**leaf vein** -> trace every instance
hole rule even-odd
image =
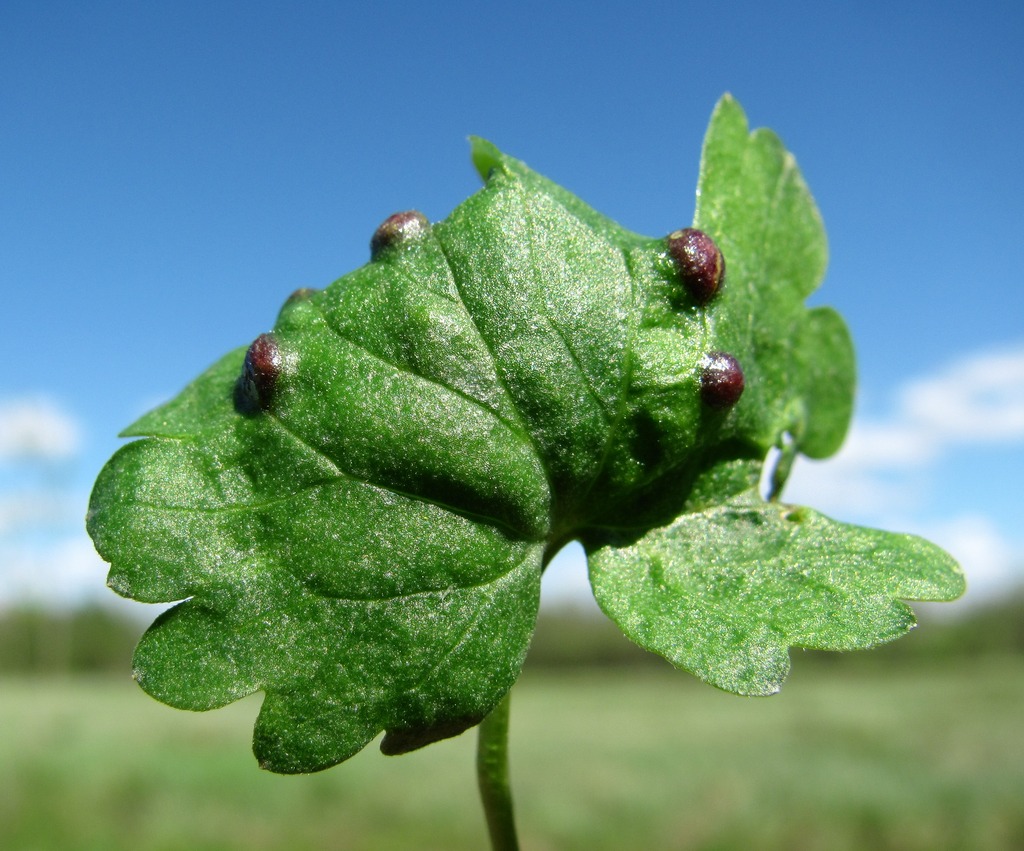
[[[515,399],[503,377],[493,345],[489,339],[484,335],[480,326],[465,300],[462,290],[462,285],[456,272],[456,268],[450,256],[448,248],[441,239],[437,240],[463,307],[480,341],[489,355],[497,382],[505,394],[512,409],[517,412],[523,431],[528,438],[544,474],[550,490],[552,479],[545,456],[541,449],[536,437],[528,427],[523,419],[516,404]]]
[[[364,353],[378,362],[390,367],[400,374],[411,376],[458,396],[488,414],[502,424],[525,445],[531,445],[530,437],[521,424],[512,422],[479,399],[460,389],[437,379],[412,370],[374,352],[362,343],[350,337],[339,328],[332,324],[322,306],[318,304],[317,308],[323,318],[328,329],[340,340]]]
[[[260,503],[233,503],[221,506],[173,506],[151,503],[138,499],[133,499],[133,504],[160,511],[189,513],[216,514],[259,510],[293,499],[317,488],[333,484],[338,479],[344,479],[375,490],[392,494],[422,503],[435,506],[449,513],[503,529],[514,540],[524,540],[523,531],[513,527],[503,520],[489,515],[450,505],[442,501],[429,498],[423,495],[397,488],[389,484],[377,482],[344,469],[335,460],[311,444],[301,435],[285,424],[281,419],[269,412],[265,412],[268,420],[305,448],[330,465],[337,475],[335,479],[321,479],[278,499]],[[171,437],[167,438],[147,438],[180,441],[184,438]]]
[[[569,356],[589,396],[593,399],[606,422],[611,421],[611,415],[607,408],[606,404],[593,385],[576,352],[566,337],[562,329],[545,309],[547,305],[541,301],[537,304],[538,311],[547,324],[559,339]],[[524,217],[529,224],[527,243],[528,257],[531,275],[534,281],[543,280],[536,258],[536,249],[535,238],[537,229],[534,225],[528,197],[524,195],[522,199]]]

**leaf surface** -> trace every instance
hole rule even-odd
[[[384,730],[383,751],[397,754],[461,732],[488,714],[516,680],[532,634],[545,560],[574,536],[585,543],[597,600],[630,637],[716,685],[746,694],[772,691],[785,673],[787,646],[860,647],[891,639],[913,623],[901,599],[944,599],[956,594],[962,579],[948,556],[916,539],[853,529],[805,511],[762,501],[755,490],[769,448],[821,458],[838,449],[850,419],[854,383],[852,346],[842,320],[830,309],[803,306],[825,269],[824,230],[794,161],[770,132],[749,130],[739,105],[726,96],[715,111],[704,148],[695,225],[712,236],[725,257],[726,277],[710,300],[690,287],[668,240],[631,233],[482,139],[473,141],[473,158],[486,186],[434,226],[414,212],[391,217],[375,234],[370,262],[321,291],[299,291],[286,301],[271,332],[225,356],[172,401],[141,418],[124,433],[133,437],[102,470],[91,497],[88,526],[117,593],[147,602],[177,602],[146,632],[134,656],[135,676],[150,694],[176,707],[207,710],[259,690],[266,693],[253,741],[261,765],[279,772],[313,771],[347,759]],[[709,363],[742,366],[742,394],[709,392]]]
[[[686,514],[669,526],[654,530],[635,542],[606,543],[590,552],[591,573],[599,603],[631,639],[721,689],[748,696],[777,693],[789,668],[789,646],[839,651],[865,648],[899,637],[914,626],[913,612],[900,599],[948,600],[964,590],[955,562],[937,547],[919,538],[841,524],[806,508],[764,502],[753,492],[720,506]]]

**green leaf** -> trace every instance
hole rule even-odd
[[[723,687],[761,692],[779,681],[788,643],[858,647],[892,637],[908,626],[909,613],[896,598],[951,595],[961,581],[955,565],[933,547],[842,527],[760,501],[755,489],[772,446],[821,458],[838,449],[850,419],[854,360],[846,328],[835,312],[802,304],[825,272],[824,232],[793,159],[769,132],[749,133],[740,107],[728,97],[717,106],[705,144],[695,222],[721,247],[727,272],[718,289],[694,290],[670,240],[632,234],[482,139],[473,140],[473,160],[486,181],[483,189],[433,226],[415,212],[390,217],[374,234],[370,262],[321,291],[298,291],[283,306],[272,333],[228,354],[169,403],[139,419],[124,435],[142,438],[124,446],[100,472],[86,522],[117,593],[147,602],[178,602],[146,632],[134,656],[135,676],[146,691],[173,706],[207,710],[256,691],[266,693],[253,741],[261,765],[279,772],[313,771],[345,760],[384,730],[383,751],[397,754],[458,733],[486,717],[516,681],[532,633],[545,560],[575,536],[591,553],[593,588],[606,610],[634,639]],[[779,578],[803,570],[822,583],[828,552],[836,591],[809,594],[811,583]],[[771,599],[772,620],[761,623],[751,612]],[[694,582],[719,591],[692,595]],[[833,622],[831,633],[809,623]]]
[[[769,130],[750,131],[740,106],[726,95],[716,109],[706,136],[701,166],[695,225],[713,236],[727,259],[726,284],[706,316],[711,348],[728,350],[742,363],[748,385],[731,421],[721,423],[719,436],[736,457],[712,458],[695,476],[676,520],[660,528],[591,529],[583,537],[590,559],[591,582],[600,606],[632,640],[718,687],[741,694],[769,694],[778,690],[789,666],[788,646],[841,650],[871,646],[898,637],[914,625],[912,612],[898,600],[951,600],[964,592],[961,570],[944,552],[920,539],[843,525],[801,508],[763,502],[755,489],[763,457],[752,451],[747,462],[725,437],[730,434],[762,448],[772,444],[784,448],[774,486],[781,487],[794,451],[818,458],[833,454],[842,443],[852,411],[854,368],[852,345],[842,319],[829,308],[805,309],[802,301],[819,286],[827,261],[824,230],[817,210],[793,158]]]
[[[834,312],[808,311],[802,301],[819,287],[827,264],[827,248],[823,223],[794,159],[771,130],[759,129],[750,134],[743,111],[728,95],[717,106],[706,136],[701,164],[694,224],[715,238],[728,261],[727,286],[714,315],[716,335],[724,349],[733,353],[743,366],[748,379],[740,429],[763,445],[775,442],[781,432],[794,434],[802,451],[804,442],[824,452],[811,452],[816,458],[833,453],[842,442],[850,418],[855,379],[852,347],[843,322]]]
[[[915,537],[867,529],[836,522],[809,509],[762,502],[756,494],[747,494],[726,504],[685,515],[669,526],[651,531],[636,541],[607,541],[591,550],[590,569],[599,604],[632,640],[721,689],[745,695],[766,695],[778,691],[789,668],[788,646],[840,651],[863,648],[897,638],[915,625],[912,611],[898,599],[951,600],[963,593],[963,581],[953,560],[934,545]]]

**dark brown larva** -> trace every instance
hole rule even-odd
[[[712,299],[721,287],[725,274],[725,259],[715,242],[704,232],[694,228],[685,228],[674,232],[668,236],[668,249],[686,289],[697,303],[703,305]]]
[[[729,408],[738,402],[744,390],[744,374],[738,362],[732,355],[725,352],[713,352],[706,355],[703,360],[700,377],[700,393],[702,401],[710,407],[721,410]]]
[[[371,259],[376,259],[388,248],[421,236],[429,230],[429,221],[422,213],[413,210],[393,214],[383,221],[375,231],[370,241]]]
[[[283,360],[279,347],[273,335],[269,333],[259,335],[250,346],[246,354],[242,371],[236,390],[236,405],[246,413],[268,410],[272,404],[275,388],[282,368]]]

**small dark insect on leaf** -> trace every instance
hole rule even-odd
[[[242,414],[250,414],[269,409],[272,403],[274,391],[281,369],[283,360],[277,342],[272,334],[264,333],[257,337],[246,353],[242,373],[236,386],[235,395],[236,406]]]
[[[715,242],[704,232],[695,228],[686,228],[673,232],[668,238],[669,252],[679,271],[682,280],[689,293],[702,306],[713,298],[722,284],[725,273],[725,259]]]
[[[705,356],[700,377],[701,399],[708,406],[717,409],[725,409],[734,405],[739,401],[744,389],[744,376],[738,361],[730,354],[723,352],[712,352]]]
[[[422,213],[414,210],[392,214],[380,224],[372,236],[370,246],[372,259],[376,260],[385,250],[400,243],[414,239],[425,233],[429,228],[429,221]]]

